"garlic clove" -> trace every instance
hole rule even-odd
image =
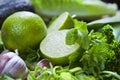
[[[4,56],[0,55],[0,75],[2,71],[7,62],[10,60],[9,56]]]
[[[20,78],[24,76],[26,73],[27,75],[28,70],[29,69],[27,69],[25,64],[22,63],[25,63],[21,60],[23,59],[20,59],[16,62],[18,63],[15,63],[12,67],[11,65],[12,68],[7,72],[9,73],[16,78],[19,77]]]
[[[2,72],[2,73],[7,72],[12,68],[13,68],[13,67],[17,62],[19,59],[17,56],[14,56],[14,57],[10,55],[7,54],[14,54],[12,53],[8,53],[3,56],[5,56],[6,55],[10,57],[12,57],[7,63],[4,68]]]
[[[1,55],[2,58],[0,60],[2,61],[0,62],[1,66],[0,64],[1,74],[5,74],[3,73],[8,74],[12,75],[11,76],[11,77],[16,78],[22,78],[26,76],[28,72],[28,71],[27,67],[25,63],[17,54],[12,52],[9,52]],[[5,59],[3,58],[6,57]],[[3,64],[5,65],[2,65]]]
[[[3,56],[9,56],[7,57],[11,58],[15,56],[17,55],[13,52],[7,52],[9,53],[4,53]]]
[[[36,64],[42,67],[50,67],[49,63],[51,62],[46,59],[43,59],[41,60]]]

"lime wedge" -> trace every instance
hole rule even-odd
[[[40,49],[43,55],[52,62],[59,65],[66,65],[68,62],[68,57],[72,54],[73,54],[78,50],[79,46],[80,45],[76,43],[72,45],[67,45],[65,42],[65,40],[66,34],[68,30],[63,30],[59,31],[56,31],[49,34],[44,38],[40,45]]]
[[[65,12],[63,13],[59,16],[58,16],[56,20],[52,22],[50,26],[48,28],[48,33],[59,30],[72,28],[74,25],[73,20],[71,16],[68,12]]]

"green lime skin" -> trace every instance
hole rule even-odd
[[[77,52],[78,52],[80,46],[78,46],[80,45],[76,43],[72,45],[67,45],[65,41],[66,33],[70,30],[59,30],[61,31],[56,31],[48,34],[42,41],[40,44],[40,48],[41,52],[45,58],[46,58],[51,61],[51,62],[56,64],[59,65],[67,65],[69,61],[69,59],[68,59],[70,55],[75,54]]]
[[[9,16],[4,22],[2,26],[1,33],[2,40],[4,44],[7,49],[12,50],[18,49],[18,51],[22,51],[21,52],[27,49],[27,48],[31,48],[34,49],[38,48],[39,45],[41,41],[47,34],[47,28],[44,22],[41,17],[34,13],[26,11],[19,11],[21,12],[17,12]]]

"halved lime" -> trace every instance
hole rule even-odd
[[[75,53],[79,48],[79,44],[76,43],[72,45],[67,45],[65,42],[66,33],[70,30],[62,30],[60,31],[56,31],[49,34],[44,38],[40,45],[40,49],[44,56],[52,62],[59,65],[66,65],[68,62],[69,61],[68,58],[70,55]]]
[[[73,20],[71,16],[68,12],[65,12],[63,13],[59,16],[58,16],[56,20],[52,22],[50,26],[48,28],[48,33],[59,30],[72,28],[74,25]]]

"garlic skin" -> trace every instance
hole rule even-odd
[[[9,74],[11,77],[16,78],[23,78],[27,75],[28,71],[27,67],[25,63],[16,53],[12,52],[6,52],[8,53],[1,54],[0,57],[0,75],[6,73],[4,74]]]
[[[46,59],[43,59],[41,60],[36,64],[42,67],[48,67],[49,69],[50,65],[49,63],[51,62]]]

